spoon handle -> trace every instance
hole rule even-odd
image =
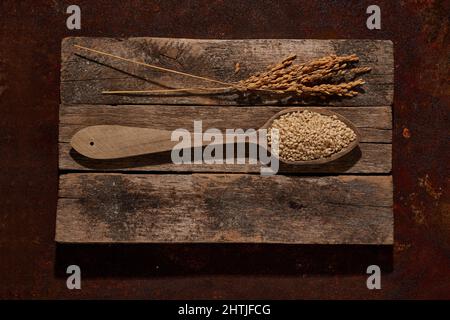
[[[146,128],[131,127],[116,125],[98,125],[84,128],[77,132],[71,139],[71,146],[79,153],[87,157],[95,159],[114,159],[135,156],[145,154],[169,151],[176,147],[181,141],[171,141],[172,131]],[[201,132],[195,136],[195,134],[186,132],[188,137],[182,139],[192,140],[187,142],[188,146],[196,147],[213,144],[223,144],[227,142],[228,136],[223,136],[224,141],[217,142],[203,141]],[[236,136],[230,136],[233,140]]]
[[[179,141],[171,141],[171,131],[146,128],[131,127],[115,125],[98,125],[84,128],[76,133],[71,140],[71,146],[79,153],[87,157],[95,159],[113,159],[141,155],[147,153],[156,153],[171,150]]]

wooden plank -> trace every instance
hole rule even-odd
[[[79,154],[71,148],[70,143],[59,143],[59,166],[60,170],[116,171],[168,172],[209,172],[260,173],[260,165],[249,164],[247,160],[245,164],[188,164],[176,165],[171,162],[170,152],[146,155],[120,159],[102,160],[90,159]],[[291,165],[280,163],[279,174],[305,173],[326,173],[337,174],[341,173],[356,174],[362,173],[367,174],[387,174],[391,172],[392,144],[387,144],[361,143],[359,147],[347,155],[328,164],[317,166],[309,166]]]
[[[72,136],[79,130],[86,126],[106,124],[111,124],[169,130],[184,128],[191,131],[193,127],[193,120],[202,120],[204,129],[215,128],[222,130],[236,128],[246,129],[250,128],[259,129],[271,116],[286,108],[282,107],[265,106],[256,108],[250,107],[188,106],[133,105],[109,106],[105,105],[61,105],[60,112],[60,131],[59,142],[69,142]],[[392,127],[391,106],[381,107],[322,107],[322,108],[341,114],[355,124],[361,132],[362,142],[381,143],[392,143]]]
[[[158,171],[199,172],[259,172],[259,165],[175,165],[171,163],[170,153],[148,155],[126,159],[119,159],[107,161],[100,161],[86,158],[72,150],[69,144],[70,138],[79,130],[86,126],[102,124],[113,124],[171,130],[182,128],[192,130],[194,120],[203,120],[203,130],[214,127],[223,130],[227,128],[259,128],[274,114],[283,109],[283,107],[260,107],[256,109],[252,107],[183,106],[135,105],[113,106],[91,105],[81,105],[71,106],[61,105],[59,147],[60,152],[59,167],[63,170],[122,170]],[[345,157],[324,166],[303,166],[281,165],[280,172],[285,173],[299,172],[360,173],[387,173],[391,171],[391,107],[329,107],[328,109],[343,115],[355,124],[361,132],[363,142],[357,150]]]
[[[106,38],[90,38],[78,37],[64,39],[62,43],[61,100],[66,104],[157,104],[244,105],[299,104],[305,103],[300,101],[289,101],[234,94],[207,94],[202,95],[182,94],[133,96],[125,95],[105,95],[100,92],[104,90],[138,90],[159,89],[169,86],[173,88],[211,86],[210,83],[188,77],[164,73],[126,62],[77,49],[72,44],[77,44],[164,67],[229,82],[240,80],[260,71],[292,54],[298,54],[297,62],[303,62],[330,54],[357,54],[360,58],[360,65],[372,67],[372,72],[363,76],[366,83],[363,88],[364,92],[351,99],[320,101],[314,104],[365,106],[382,105],[391,105],[393,98],[393,46],[391,41],[385,40],[302,40],[280,39],[214,40],[154,38],[130,38],[126,39]],[[235,63],[241,64],[240,72],[235,72]]]
[[[169,175],[149,175],[89,173],[61,175],[57,219],[56,238],[57,242],[88,243],[115,242],[121,243],[170,242],[243,242],[266,243],[339,244],[393,244],[392,181],[391,176],[338,176],[318,177],[278,176],[264,177],[256,175],[236,174],[211,175],[207,174]]]

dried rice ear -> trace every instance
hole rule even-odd
[[[234,90],[242,92],[255,91],[283,95],[294,95],[298,98],[306,98],[317,97],[323,99],[333,96],[344,97],[353,97],[359,93],[354,89],[364,83],[361,79],[353,81],[356,76],[370,71],[370,67],[353,67],[360,59],[354,54],[343,56],[330,55],[306,63],[294,65],[293,61],[297,58],[296,54],[287,57],[274,67],[269,67],[268,71],[256,74],[238,82],[229,82],[196,75],[118,56],[113,54],[78,45],[73,45],[79,49],[85,50],[149,68],[164,72],[172,73],[222,85],[222,87],[209,87],[179,88],[148,90],[114,90],[102,91],[103,94],[140,94],[186,92],[228,92]],[[235,70],[240,69],[236,64]]]
[[[294,95],[298,98],[307,98],[316,97],[324,99],[334,96],[341,97],[352,97],[358,94],[356,87],[363,85],[362,79],[354,80],[358,75],[371,71],[370,67],[353,67],[360,60],[356,55],[341,56],[331,55],[314,60],[306,63],[296,65],[292,62],[296,59],[296,55],[289,56],[280,63],[272,67],[269,67],[268,71],[256,74],[246,79],[239,82],[237,86],[250,90],[264,91],[281,94],[290,94]]]

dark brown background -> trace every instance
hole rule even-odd
[[[1,1],[0,10],[0,298],[278,298],[450,298],[450,207],[448,187],[449,93],[448,80],[449,58],[448,37],[450,5],[449,1],[257,1],[114,1]],[[395,80],[393,169],[395,192],[395,244],[394,249],[373,247],[238,245],[55,246],[54,235],[58,178],[57,163],[57,133],[59,93],[60,43],[63,36],[148,36],[210,38],[353,38],[392,39],[395,46]],[[382,290],[367,291],[365,268],[374,261],[383,267]],[[68,31],[65,26],[66,6],[77,3],[82,9],[82,31]],[[82,267],[82,290],[67,290],[65,284],[65,268],[71,263]],[[370,31],[365,27],[366,9],[373,2],[382,9],[382,30]]]

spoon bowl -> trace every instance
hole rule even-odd
[[[349,120],[343,116],[337,113],[330,111],[326,109],[314,107],[315,108],[301,107],[291,107],[293,108],[288,108],[281,111],[272,116],[260,129],[264,129],[269,130],[274,120],[278,119],[282,115],[300,111],[308,111],[317,113],[328,116],[335,116],[347,126],[355,132],[356,138],[347,146],[338,152],[334,153],[328,157],[320,158],[312,160],[298,161],[292,161],[284,159],[279,156],[279,161],[287,164],[296,165],[319,165],[328,163],[340,158],[349,153],[358,146],[360,141],[361,137],[360,133],[357,127]]]

